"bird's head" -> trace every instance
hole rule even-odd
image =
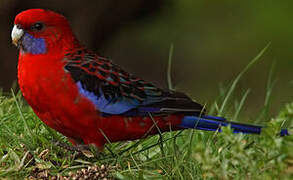
[[[30,9],[20,13],[15,17],[13,30],[12,31],[11,36],[13,44],[19,47],[22,53],[27,53],[35,55],[41,54],[45,54],[52,50],[61,50],[65,48],[71,48],[67,46],[70,46],[75,41],[76,41],[69,24],[65,17],[59,14],[49,10],[39,9]]]

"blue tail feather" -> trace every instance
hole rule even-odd
[[[180,127],[185,128],[191,128],[203,130],[212,131],[217,131],[221,132],[221,126],[226,126],[231,125],[229,126],[233,129],[233,133],[257,134],[261,133],[263,127],[261,126],[245,124],[227,121],[226,120],[226,119],[221,117],[207,116],[205,115],[201,117],[191,116],[185,116],[182,120]],[[287,129],[282,129],[280,133],[281,136],[289,135],[289,133]]]
[[[214,116],[206,115],[204,115],[200,117],[203,117],[201,118],[209,119],[222,121],[226,121],[226,118]]]

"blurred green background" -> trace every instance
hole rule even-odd
[[[17,49],[11,45],[10,34],[13,23],[14,16],[23,10],[31,8],[44,8],[54,10],[65,15],[71,23],[73,30],[81,41],[86,45],[102,55],[109,57],[116,63],[133,73],[162,87],[167,88],[166,72],[170,45],[174,43],[174,49],[172,69],[172,78],[176,89],[185,92],[201,103],[211,104],[219,95],[220,83],[226,88],[237,75],[267,44],[272,43],[261,60],[245,76],[240,82],[234,97],[239,100],[247,88],[251,88],[251,92],[245,105],[243,113],[249,117],[253,117],[263,106],[268,76],[271,66],[275,63],[275,69],[273,77],[276,81],[271,97],[272,105],[270,110],[272,114],[276,113],[282,105],[293,100],[292,96],[293,88],[293,22],[293,2],[289,0],[278,1],[268,0],[255,1],[251,0],[244,1],[226,0],[221,1],[211,0],[146,0],[142,1],[132,0],[117,1],[113,0],[87,1],[48,1],[42,0],[38,1],[0,0],[0,7],[0,39],[1,58],[0,63],[0,86],[7,90],[16,79]]]

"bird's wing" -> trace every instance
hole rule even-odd
[[[65,54],[66,65],[64,67],[65,71],[70,73],[78,88],[80,93],[89,99],[99,111],[109,115],[114,114],[137,115],[141,115],[150,112],[159,114],[163,112],[165,113],[178,112],[200,112],[204,109],[202,106],[192,100],[182,93],[167,91],[158,88],[152,84],[134,76],[133,74],[128,73],[112,62],[108,59],[100,57],[86,49],[76,49],[78,50],[73,50]]]

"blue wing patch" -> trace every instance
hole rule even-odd
[[[107,100],[101,91],[100,95],[101,94],[100,96],[96,96],[95,93],[91,92],[88,91],[83,88],[81,82],[78,81],[76,84],[78,88],[80,94],[81,94],[90,100],[95,106],[99,111],[110,114],[121,114],[130,110],[131,109],[136,108],[139,104],[139,102],[135,99],[131,100],[127,98],[120,98],[122,99],[114,102],[113,100],[109,99]]]

